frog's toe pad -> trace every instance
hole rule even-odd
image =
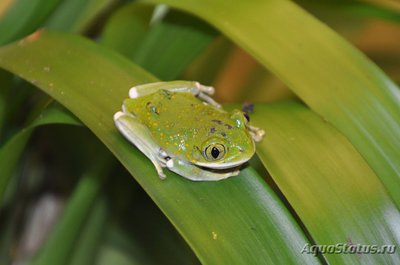
[[[171,159],[167,161],[166,165],[168,168],[172,168],[174,165],[174,163],[172,159]]]
[[[114,121],[118,121],[121,116],[125,115],[126,114],[120,111],[116,113],[115,113],[113,117],[114,119]]]
[[[139,96],[138,92],[136,87],[132,87],[131,89],[130,87],[129,93],[129,97],[133,99],[136,98],[140,97]]]
[[[261,129],[256,130],[258,131],[253,132],[253,137],[254,141],[259,142],[262,140],[265,134],[265,131]]]

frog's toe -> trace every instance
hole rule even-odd
[[[236,176],[240,174],[240,170],[236,170],[232,172],[231,175],[232,176]]]
[[[162,181],[163,180],[167,178],[165,174],[164,175],[163,171],[159,172],[158,173],[159,177]]]
[[[216,92],[215,91],[214,87],[210,86],[207,86],[203,85],[196,81],[195,84],[196,88],[200,91],[208,95],[212,95]]]
[[[137,87],[134,87],[130,88],[129,93],[129,97],[133,99],[134,99],[139,97],[139,93],[138,92]]]
[[[126,113],[127,112],[127,108],[125,104],[121,104],[123,105],[121,106],[122,112]]]
[[[120,117],[124,115],[126,113],[124,113],[120,111],[116,113],[115,113],[113,117],[114,121],[118,121],[120,118]]]
[[[260,130],[257,131],[254,136],[254,140],[257,142],[260,142],[263,138],[265,134],[265,131],[260,129]]]
[[[259,128],[252,126],[248,126],[249,131],[252,137],[255,142],[260,142],[263,138],[265,134],[265,131]]]

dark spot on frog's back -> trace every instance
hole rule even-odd
[[[202,153],[201,149],[197,146],[195,144],[193,147],[194,151],[195,150]]]
[[[212,134],[216,132],[215,126],[214,128],[213,126],[210,130],[211,135]]]
[[[149,110],[157,115],[159,115],[159,111],[157,107],[152,104],[152,102],[148,102],[147,101],[146,106]]]
[[[161,91],[160,89],[160,92],[166,99],[171,100],[172,95],[171,92],[170,92],[167,90],[162,89]]]
[[[215,119],[214,119],[211,121],[218,124],[222,124],[222,121]]]
[[[221,132],[221,136],[226,137],[226,133],[225,132]]]
[[[226,125],[227,129],[232,129],[233,127],[232,126],[228,124],[224,124],[225,127]]]

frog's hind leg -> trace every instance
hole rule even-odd
[[[129,98],[136,98],[147,95],[151,94],[160,90],[166,90],[172,92],[178,92],[191,93],[195,96],[213,106],[219,108],[222,106],[215,101],[210,97],[215,91],[214,87],[201,85],[199,82],[193,81],[171,81],[167,82],[162,82],[150,83],[137,86],[131,88],[129,92]]]
[[[147,127],[140,122],[135,116],[129,113],[122,112],[118,112],[114,114],[114,119],[116,126],[122,134],[144,154],[149,158],[155,167],[160,178],[165,180],[166,176],[163,172],[162,167],[166,167],[167,161],[167,155],[157,144],[151,136],[150,132]]]

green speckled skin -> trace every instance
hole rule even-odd
[[[246,119],[241,111],[236,110],[230,113],[205,103],[197,98],[192,93],[178,93],[165,90],[160,90],[152,94],[133,99],[129,98],[124,101],[124,105],[126,110],[132,113],[144,124],[148,127],[154,139],[164,151],[165,150],[170,156],[177,157],[181,160],[196,164],[218,165],[228,164],[240,161],[246,161],[255,153],[255,148],[253,140],[246,127]],[[224,157],[216,161],[210,161],[204,156],[205,148],[209,145],[214,143],[222,144],[225,148],[225,153]]]

